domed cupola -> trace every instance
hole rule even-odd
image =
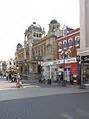
[[[49,28],[48,35],[53,35],[60,36],[60,23],[55,19],[51,20],[51,21],[49,25]]]
[[[32,22],[34,23],[30,25],[26,31],[25,29],[25,34],[27,37],[27,39],[33,39],[32,42],[33,42],[42,38],[42,36],[45,32],[43,28],[41,26],[35,22]]]
[[[42,29],[40,25],[38,24],[35,23],[37,22],[33,22],[33,23],[30,28],[34,30],[35,31],[43,32],[42,31]],[[29,28],[28,27],[28,29],[29,29]]]
[[[16,50],[18,51],[22,49],[23,47],[19,42],[16,47],[18,48]]]
[[[58,23],[57,20],[53,19],[50,23],[51,24],[57,24]]]

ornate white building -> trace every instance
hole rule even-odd
[[[29,53],[29,59],[31,62],[32,56],[32,44],[38,41],[39,39],[40,41],[45,33],[44,28],[43,28],[39,25],[35,23],[37,22],[33,22],[33,24],[32,24],[28,27],[29,28],[25,30],[24,37],[24,60],[26,60],[27,59],[26,54],[26,50],[28,47]],[[31,73],[31,67],[29,64],[29,70]]]

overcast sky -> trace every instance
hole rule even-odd
[[[17,44],[19,43],[23,44],[24,40],[24,33],[26,28],[30,26],[33,22],[34,21],[35,21],[43,27],[44,27],[46,32],[47,32],[48,28],[48,25],[52,19],[56,19],[63,27],[63,24],[68,25],[68,26],[76,28],[79,27],[79,0],[0,0],[0,60],[6,60],[10,58],[14,58],[16,47]]]

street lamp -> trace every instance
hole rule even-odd
[[[36,72],[37,74],[38,62],[38,56],[35,57],[36,61]]]
[[[81,80],[81,64],[80,59],[80,55],[77,55],[76,58],[77,63],[78,67],[78,74],[79,74],[78,78],[78,82],[77,82],[80,86]]]
[[[66,57],[65,50],[62,52],[63,56],[63,75],[62,73],[63,77],[63,81],[62,86],[66,86],[65,77],[65,59]]]
[[[19,68],[17,64],[17,73],[19,73]]]

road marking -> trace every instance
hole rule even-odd
[[[67,113],[61,113],[63,114],[59,115],[65,119],[73,119],[72,116],[71,116]]]
[[[23,88],[35,87],[39,87],[41,86],[33,85],[26,85],[28,86],[23,86]]]
[[[89,112],[88,112],[85,110],[79,109],[79,108],[76,110],[79,115],[80,112],[80,116],[82,116],[89,117]]]

